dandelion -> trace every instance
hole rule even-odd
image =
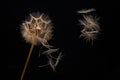
[[[21,30],[22,34],[23,37],[26,41],[27,42],[32,44],[27,58],[23,71],[21,76],[21,80],[23,80],[23,79],[25,72],[26,69],[31,55],[32,51],[34,47],[34,45],[37,45],[41,43],[41,44],[47,48],[48,48],[52,47],[48,44],[48,42],[52,37],[52,27],[53,27],[51,23],[51,21],[48,16],[47,16],[43,14],[39,14],[39,13],[37,14],[33,13],[35,14],[30,14],[30,19],[23,22],[21,27],[22,31]]]
[[[53,27],[51,21],[48,16],[47,16],[43,14],[39,15],[41,14],[37,14],[35,15],[34,13],[34,17],[31,13],[30,16],[30,20],[27,20],[23,23],[21,29],[22,27],[22,34],[23,38],[27,41],[25,42],[32,43],[35,45],[40,44],[40,43],[44,46],[48,48],[51,46],[48,44],[48,39],[49,41],[52,37],[52,29]]]

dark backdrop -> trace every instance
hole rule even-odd
[[[25,74],[24,79],[27,80],[70,80],[68,79],[75,80],[107,80],[112,78],[116,80],[119,78],[120,67],[119,60],[119,53],[117,48],[119,40],[118,36],[119,32],[117,28],[117,27],[119,23],[119,11],[118,13],[119,8],[117,7],[113,7],[114,3],[111,1],[107,3],[101,0],[23,0],[25,1],[19,0],[15,0],[17,1],[8,1],[6,7],[9,8],[5,11],[9,14],[6,15],[8,23],[7,24],[7,30],[6,30],[8,35],[7,39],[8,51],[8,79],[15,80],[20,80],[20,76],[22,72],[30,47],[30,44],[26,43],[22,37],[21,34],[20,26],[24,20],[28,17],[30,13],[34,12],[38,12],[47,14],[51,19],[53,23],[54,29],[54,34],[53,38],[50,42],[50,45],[51,44],[57,48],[61,49],[64,55],[60,63],[56,69],[56,72],[53,72],[51,68],[48,66],[49,67],[38,68],[39,63],[38,54],[39,53],[35,52],[39,50],[39,46],[35,47],[31,56],[30,61]],[[101,19],[99,21],[101,29],[101,33],[96,41],[94,41],[93,46],[89,42],[87,43],[81,38],[79,38],[81,28],[78,21],[81,17],[81,15],[76,13],[79,10],[86,8],[95,8],[96,10],[95,14]],[[112,6],[111,4],[110,2],[112,2]]]

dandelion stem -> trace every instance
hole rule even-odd
[[[23,70],[20,80],[23,80],[24,75],[29,61],[32,51],[34,47],[34,44],[32,43],[28,56]]]

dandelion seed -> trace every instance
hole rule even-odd
[[[82,15],[84,17],[82,18],[84,19],[80,20],[79,21],[83,28],[81,31],[82,35],[81,33],[80,37],[84,37],[84,39],[86,39],[88,41],[92,41],[93,44],[93,40],[95,40],[97,36],[98,32],[99,34],[100,28],[99,23],[98,22],[99,18],[95,16],[93,16],[89,14],[86,14],[91,12],[96,10],[94,9],[89,9],[87,10],[82,10],[78,12],[81,13],[87,13]]]
[[[81,26],[82,24],[85,28],[89,29],[93,29],[97,31],[101,30],[100,29],[99,23],[98,22],[99,18],[95,16],[94,18],[92,15],[83,15],[84,19],[84,20],[79,21],[81,22]]]
[[[39,67],[44,67],[49,65],[49,63],[44,65],[38,66]]]
[[[53,70],[54,72],[55,70],[55,69],[59,63],[60,60],[62,56],[62,52],[60,52],[57,58],[55,58],[49,54],[48,57],[49,55],[49,63],[51,67]]]
[[[62,56],[62,52],[59,53],[58,56],[57,56],[56,52],[60,49],[51,49],[47,50],[40,54],[42,55],[46,55],[46,56],[48,59],[48,64],[38,66],[38,67],[42,67],[50,65],[50,66],[53,70],[54,72],[55,70],[55,69],[59,63],[60,60]],[[54,56],[52,54],[56,55],[57,57]]]
[[[62,52],[60,52],[58,58],[56,59],[55,68],[57,66],[62,56]]]
[[[49,62],[49,64],[53,70],[54,72],[55,70],[55,66],[53,61],[50,57]]]
[[[83,25],[83,30],[80,32],[83,34],[79,35],[85,38],[85,39],[89,41],[92,40],[92,42],[95,38],[96,40],[96,35],[98,34],[100,30],[100,26],[98,24],[98,18],[95,17],[94,19],[93,16],[89,15],[84,16],[86,15],[82,16],[84,17],[84,20],[80,20],[81,25]]]
[[[48,50],[43,52],[42,54],[50,54],[54,52],[58,51],[58,49],[50,49]]]
[[[93,11],[95,11],[95,9],[84,9],[77,12],[80,13],[89,13]]]
[[[96,39],[96,31],[95,33],[91,31],[92,32],[89,32],[85,31],[87,32],[82,32],[82,35],[81,33],[80,37],[84,37],[84,39],[86,39],[88,41],[92,41]]]

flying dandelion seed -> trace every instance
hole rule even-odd
[[[84,37],[84,39],[86,39],[88,41],[92,41],[93,44],[93,40],[95,40],[97,36],[98,32],[99,34],[100,28],[98,21],[100,19],[98,17],[86,14],[85,15],[83,14],[83,18],[84,19],[80,20],[79,21],[83,28],[81,31],[82,35],[81,33],[80,37]],[[89,10],[85,10],[86,11],[84,12],[84,11],[83,9],[80,13],[83,13],[83,11],[85,14],[85,12],[88,13],[88,12],[95,11],[95,9],[91,9]]]
[[[60,59],[61,61],[62,56],[62,52],[60,52],[58,56],[57,58],[56,56],[56,58],[50,55],[51,54],[48,55],[49,63],[49,64],[53,70],[54,72],[56,68],[59,63]]]
[[[92,15],[83,15],[84,20],[83,18],[83,20],[79,20],[79,21],[81,24],[81,26],[82,24],[84,28],[84,32],[85,30],[88,31],[86,30],[90,31],[92,30],[93,31],[100,31],[100,27],[98,22],[99,18],[91,16]]]
[[[46,56],[48,59],[48,63],[47,64],[38,66],[39,67],[50,66],[53,70],[54,72],[56,68],[60,61],[62,57],[62,52],[60,52],[57,57],[55,57],[51,54],[53,54],[57,55],[56,52],[60,49],[51,49],[47,50],[40,54],[42,55],[46,55]]]
[[[55,68],[57,66],[62,57],[62,53],[61,51],[56,59]]]
[[[85,39],[89,41],[92,40],[92,41],[96,39],[96,35],[98,34],[100,30],[100,26],[98,25],[98,21],[99,19],[95,17],[94,19],[94,17],[90,15],[86,15],[86,17],[84,14],[83,18],[84,16],[84,20],[80,20],[81,25],[83,25],[83,30],[80,32],[83,34],[79,35],[85,38]]]
[[[59,50],[60,49],[50,49],[45,51],[41,54],[50,54]]]
[[[27,20],[23,22],[21,27],[22,31],[21,30],[23,38],[27,41],[25,42],[27,42],[32,44],[27,58],[23,71],[21,76],[21,80],[23,80],[23,79],[25,72],[26,69],[31,55],[32,51],[34,47],[34,45],[37,45],[41,43],[44,47],[48,48],[52,47],[48,44],[48,39],[49,41],[52,37],[52,29],[53,27],[51,21],[48,16],[45,16],[47,15],[36,13],[38,14],[33,13],[35,14],[30,14],[30,20]]]
[[[95,11],[95,9],[84,9],[77,12],[78,13],[89,13]]]

